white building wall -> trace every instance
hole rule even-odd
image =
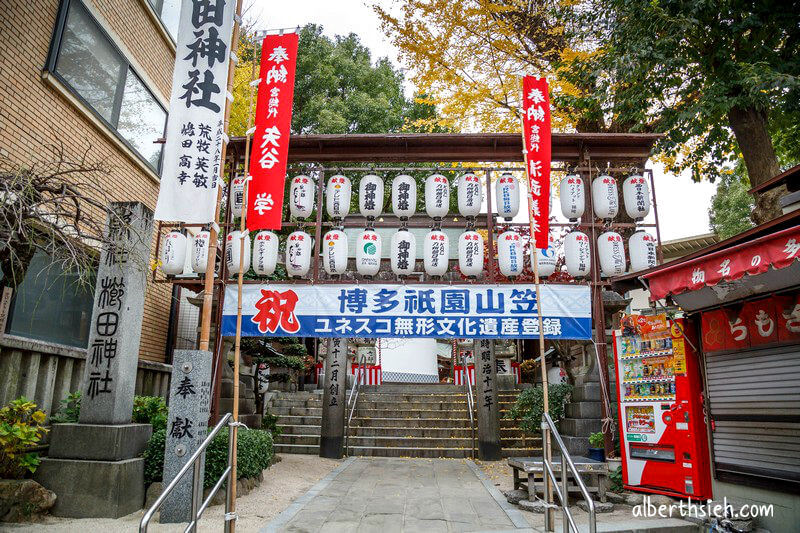
[[[394,338],[381,340],[381,362],[383,382],[432,383],[439,383],[437,356],[437,343],[435,339],[405,339]]]

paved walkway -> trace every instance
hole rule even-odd
[[[260,531],[265,532],[279,531],[300,532],[419,532],[531,531],[529,524],[518,510],[509,504],[478,467],[469,460],[448,459],[350,458]]]

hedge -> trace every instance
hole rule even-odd
[[[256,429],[239,429],[237,447],[237,479],[255,477],[270,465],[274,455],[272,434],[268,431]],[[205,488],[211,487],[219,479],[227,464],[228,442],[228,429],[226,428],[216,435],[206,451],[204,483]],[[143,455],[145,460],[144,473],[146,483],[162,481],[166,431],[162,429],[154,432]]]

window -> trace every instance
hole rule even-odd
[[[10,312],[6,333],[22,337],[81,348],[87,348],[90,322],[93,308],[95,280],[91,279],[78,282],[76,275],[64,272],[58,263],[53,262],[45,252],[37,251],[32,259],[22,283],[16,289]]]
[[[154,10],[159,16],[164,26],[171,37],[175,40],[177,40],[177,35],[180,11],[180,0],[148,0],[148,1]]]
[[[154,142],[164,135],[167,113],[89,12],[79,0],[64,0],[51,47],[50,55],[46,69],[62,82],[117,134],[120,139],[134,151],[158,173],[160,169],[162,145]]]

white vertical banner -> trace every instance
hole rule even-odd
[[[224,133],[224,114],[227,91],[227,78],[236,0],[183,0],[180,15],[168,121],[159,195],[154,219],[190,223],[207,223],[213,220],[216,200]]]

